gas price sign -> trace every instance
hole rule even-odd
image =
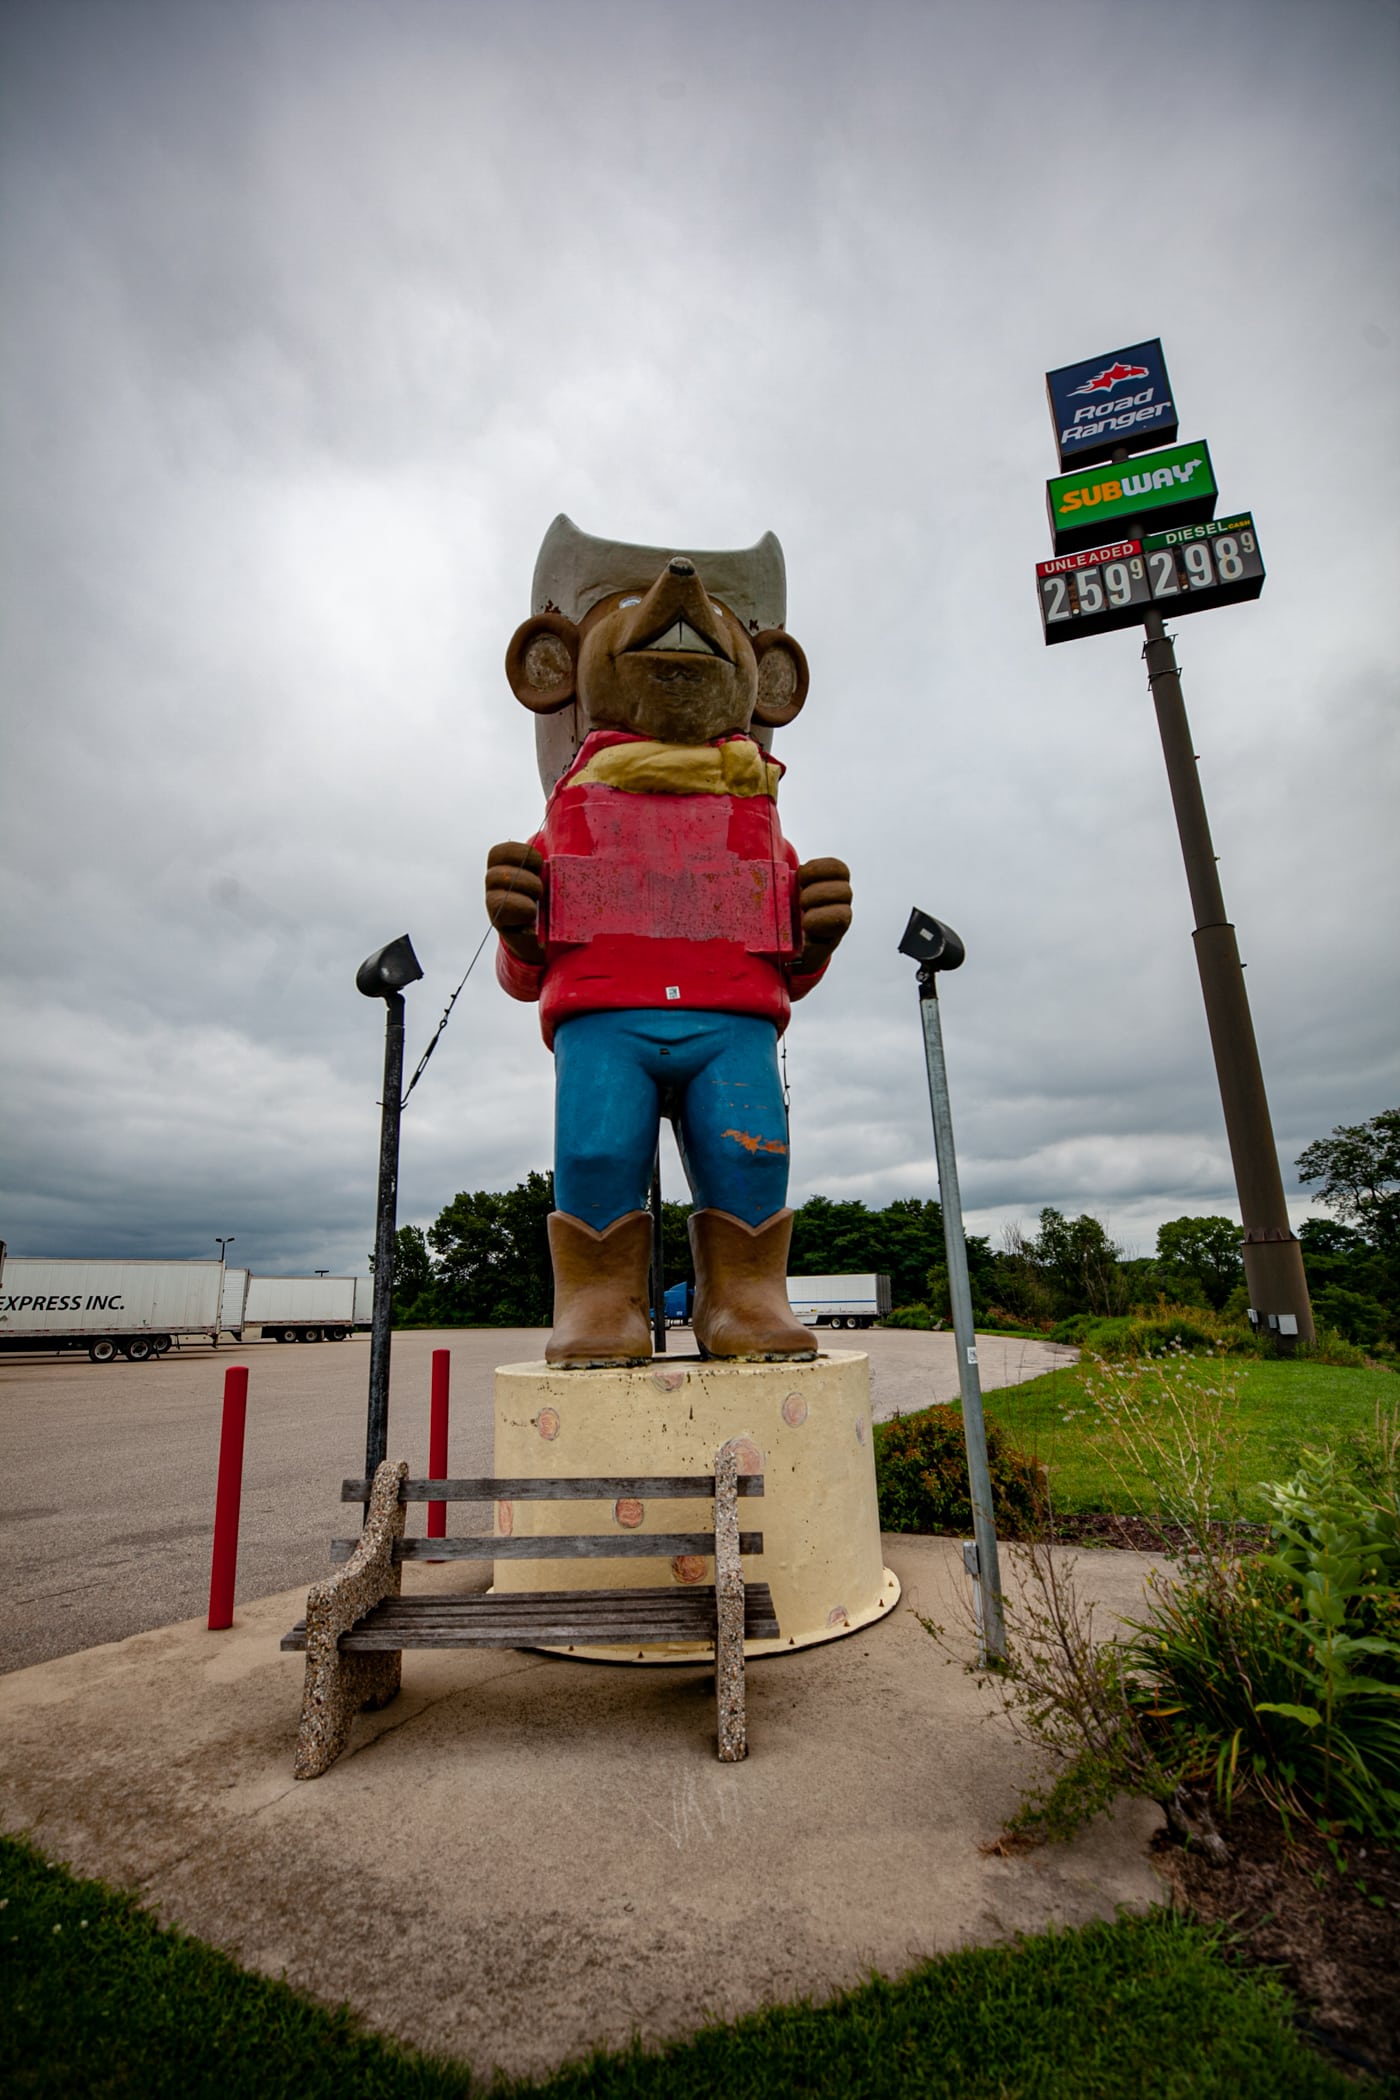
[[[1046,645],[1140,623],[1152,605],[1175,616],[1260,596],[1265,574],[1251,513],[1210,521],[1059,557],[1037,565],[1037,581]]]

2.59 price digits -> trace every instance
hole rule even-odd
[[[1100,567],[1087,567],[1041,578],[1044,617],[1047,623],[1098,614],[1110,609],[1116,610],[1148,602],[1149,593],[1144,562],[1140,553],[1122,559],[1110,561]]]

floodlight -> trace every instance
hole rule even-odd
[[[407,985],[422,978],[424,974],[416,956],[409,936],[405,934],[374,953],[363,962],[356,975],[356,986],[366,997],[387,997],[402,990]]]
[[[915,908],[912,912],[899,946],[899,952],[918,962],[922,969],[932,971],[957,969],[965,959],[964,945],[958,935],[947,925],[932,915]]]

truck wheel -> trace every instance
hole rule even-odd
[[[300,1329],[299,1339],[306,1343],[319,1343],[322,1337],[320,1328],[312,1326]]]
[[[172,1348],[172,1337],[165,1335],[151,1337],[151,1348],[154,1355],[162,1356]]]
[[[330,1342],[344,1342],[348,1337],[349,1330],[344,1328],[327,1329],[325,1337]]]
[[[122,1355],[128,1360],[134,1362],[145,1362],[153,1352],[151,1343],[147,1337],[134,1337],[120,1344]]]
[[[95,1363],[106,1363],[112,1361],[117,1353],[117,1344],[111,1337],[104,1337],[95,1340],[88,1345],[88,1353],[91,1361]]]
[[[299,1331],[295,1328],[290,1328],[277,1329],[276,1338],[280,1343],[293,1343],[299,1339]]]

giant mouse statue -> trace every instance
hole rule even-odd
[[[500,940],[496,974],[512,997],[539,1002],[542,1031],[556,1058],[555,1209],[548,1226],[556,1292],[548,1361],[578,1367],[650,1360],[648,1191],[661,1115],[672,1119],[696,1208],[689,1222],[697,1281],[693,1323],[700,1349],[713,1358],[778,1359],[813,1356],[816,1339],[793,1318],[787,1296],[789,1134],[776,1052],[791,1006],[818,982],[851,920],[849,869],[835,858],[800,863],[779,828],[776,800],[783,768],[766,750],[772,729],[796,718],[809,686],[805,655],[786,631],[783,551],[771,533],[747,551],[682,554],[591,538],[561,515],[548,530],[535,569],[532,612],[507,649],[506,673],[517,699],[535,715],[546,816],[532,840],[498,844],[488,855],[485,899]]]

